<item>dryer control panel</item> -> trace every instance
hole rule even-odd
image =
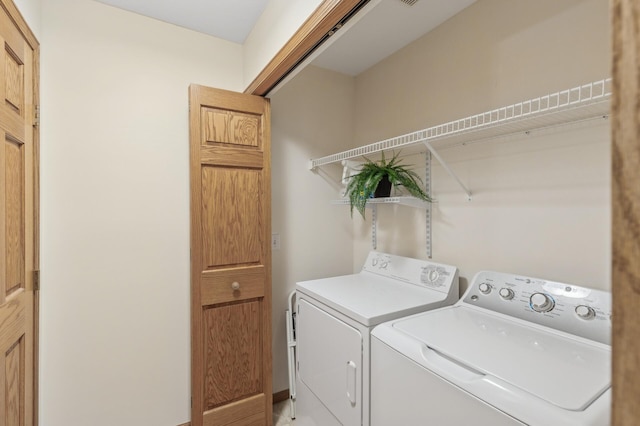
[[[455,292],[457,300],[458,284],[458,271],[457,267],[449,265],[436,263],[429,261],[388,254],[375,251],[371,251],[361,270],[367,272],[412,284],[433,289],[447,294],[452,290]]]
[[[536,278],[490,271],[480,271],[474,278],[467,291],[460,302],[508,315],[606,344],[611,344],[611,313],[612,305],[610,292]]]

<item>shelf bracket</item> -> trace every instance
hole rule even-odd
[[[428,203],[425,209],[426,221],[426,253],[428,258],[431,259],[432,257],[432,203]],[[431,155],[430,151],[425,153],[425,190],[428,196],[431,196]]]
[[[372,207],[372,248],[373,250],[377,250],[377,205],[373,204]]]
[[[472,196],[471,192],[462,182],[459,178],[436,151],[428,141],[423,141],[423,143],[428,150],[438,161],[449,175],[456,180],[459,185],[467,195],[467,200],[471,200]]]

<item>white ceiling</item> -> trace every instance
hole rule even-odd
[[[400,0],[381,0],[372,10],[367,13],[354,25],[342,34],[338,31],[334,37],[339,36],[336,40],[313,60],[313,65],[337,71],[345,74],[354,76],[359,74],[408,44],[422,36],[476,1],[477,0],[418,0],[413,6],[409,6]]]
[[[248,35],[265,8],[269,0],[97,0],[97,1],[149,17],[207,34],[236,43],[242,44]]]
[[[411,7],[400,0],[372,0],[365,8],[367,14],[361,13],[352,18],[352,22],[329,39],[330,47],[324,48],[321,53],[314,55],[313,64],[328,69],[355,76],[426,33],[476,1],[477,0],[418,0]],[[96,0],[109,5],[237,43],[243,43],[270,0]]]

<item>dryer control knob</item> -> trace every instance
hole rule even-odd
[[[491,292],[492,288],[489,284],[485,283],[481,283],[478,288],[479,288],[480,292],[484,294],[488,294]]]
[[[505,287],[500,289],[499,293],[502,298],[506,300],[510,300],[514,298],[515,294],[513,290]]]
[[[426,273],[426,277],[429,282],[433,283],[437,281],[440,276],[439,272],[437,270],[433,269],[429,269]]]
[[[555,302],[552,297],[546,294],[540,293],[534,293],[530,298],[530,306],[534,311],[543,313],[551,311],[555,307]]]
[[[596,314],[594,309],[588,306],[584,305],[579,305],[575,308],[575,312],[578,317],[585,320],[590,320],[594,318],[595,318]]]

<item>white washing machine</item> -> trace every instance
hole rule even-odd
[[[549,426],[558,425],[600,426],[609,424],[611,396],[610,382],[611,354],[611,293],[567,284],[496,272],[480,272],[475,277],[462,299],[452,306],[381,324],[372,331],[371,424],[375,426],[404,425],[427,425],[454,426],[471,424],[480,426],[521,425]]]
[[[301,282],[297,283],[296,346],[297,367],[295,405],[296,425],[333,426],[352,426],[369,425],[370,329],[383,322],[435,308],[453,304],[458,298],[458,272],[457,267],[371,251],[361,271],[356,274]]]

